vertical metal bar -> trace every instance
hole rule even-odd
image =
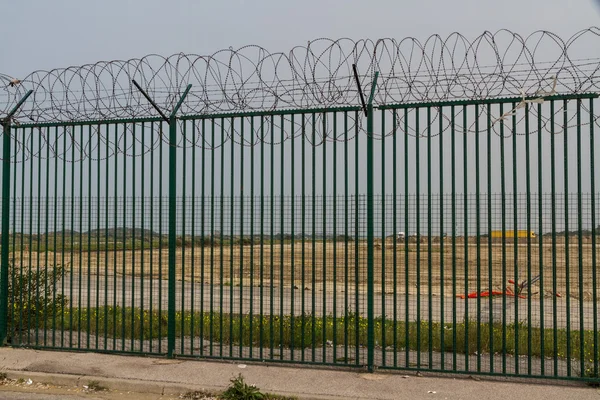
[[[23,181],[21,184],[20,215],[20,242],[19,246],[20,260],[20,275],[17,279],[21,280],[23,276],[24,262],[24,235],[25,231],[24,227],[25,219],[24,221],[25,209],[25,185]],[[23,295],[27,296],[26,303],[31,305],[31,295],[30,291],[24,294],[21,290],[19,302],[19,335],[18,342],[20,345],[23,341],[24,322],[25,316],[23,315],[24,307]],[[26,151],[23,147],[21,150],[21,174],[25,175],[26,171],[25,164],[26,161],[25,156]],[[22,137],[21,142],[23,146],[25,145],[26,135],[25,129],[16,129],[22,133]],[[28,284],[31,285],[31,273],[28,273]],[[16,231],[15,231],[15,244],[17,240]],[[16,177],[17,168],[13,170]],[[16,133],[14,138],[18,138],[18,133]],[[27,268],[31,268],[30,262]],[[72,330],[70,334],[72,338]]]
[[[212,242],[212,238],[210,238],[210,242],[207,241],[206,226],[206,163],[205,150],[207,146],[206,120],[204,117],[201,121],[201,143],[202,143],[200,155],[201,161],[200,189],[201,195],[200,201],[201,205],[200,218],[201,233],[200,252],[200,281],[199,329],[199,348],[201,357],[204,353],[205,327],[205,318],[206,314],[205,307],[205,286],[206,282],[205,269],[205,262],[206,246]]]
[[[592,293],[593,315],[593,365],[593,372],[595,377],[598,377],[598,358],[599,354],[598,339],[598,317],[597,276],[596,231],[596,210],[595,173],[595,155],[594,124],[595,120],[594,107],[594,99],[589,99],[589,119],[590,129],[589,133],[590,137],[590,177],[591,199],[591,219],[592,251]]]
[[[404,191],[404,262],[405,296],[404,300],[405,304],[404,333],[405,349],[405,367],[409,368],[410,362],[410,324],[409,313],[410,309],[409,304],[409,247],[409,167],[408,135],[409,137],[408,129],[409,125],[408,120],[408,110],[406,107],[404,110]]]
[[[122,278],[121,276],[122,283],[121,294],[122,298],[121,307],[122,318],[121,325],[121,349],[125,351],[125,339],[126,317],[126,280],[125,278],[127,273],[126,269],[127,261],[126,263],[127,243],[126,229],[127,217],[127,158],[126,153],[128,148],[127,145],[127,123],[123,123],[123,192],[122,199],[123,197],[122,232],[123,235],[122,240]]]
[[[154,302],[154,241],[155,238],[153,233],[151,237],[149,249],[150,253],[149,266],[149,291],[148,312],[149,318],[148,322],[149,328],[149,336],[150,338],[148,346],[148,351],[153,352],[154,332],[153,322],[155,321],[154,315],[155,311]],[[150,157],[150,166],[149,171],[151,171],[150,180],[150,225],[149,227],[151,232],[154,232],[154,173],[153,175],[154,167],[154,161],[156,148],[155,147],[155,122],[150,122],[150,130],[149,139],[151,144]]]
[[[372,104],[377,82],[378,72],[375,72],[374,78],[371,89],[371,93],[367,107],[367,191],[367,292],[368,334],[367,367],[370,372],[375,371],[374,358],[374,348],[375,344],[374,331],[374,293],[375,289],[374,284],[374,201],[373,184],[374,180],[373,163],[373,141],[374,129],[373,125],[374,111]]]
[[[490,290],[493,286],[493,279],[494,275],[493,266],[492,229],[493,228],[492,211],[492,148],[491,144],[492,140],[492,127],[491,104],[487,104],[487,156],[486,154],[487,162],[487,221],[488,227],[487,232],[488,238],[487,242],[488,250],[488,287]],[[493,296],[489,296],[488,300],[489,318],[488,322],[489,338],[489,346],[490,350],[489,355],[489,372],[494,374],[494,356],[495,352],[494,337],[495,324],[494,320],[493,301]]]
[[[31,139],[30,144],[29,171],[30,169],[29,184],[29,236],[28,251],[29,259],[28,261],[30,272],[33,268],[33,218],[33,199],[34,175],[33,177],[34,161],[34,154],[37,153],[34,149],[34,139],[33,135],[34,129],[30,127],[29,134]],[[35,345],[38,345],[39,326],[38,322],[39,318],[38,314],[35,315]],[[39,301],[39,284],[36,285],[35,302]],[[31,316],[28,316],[28,321],[27,328],[28,330],[32,329],[31,320]],[[39,277],[39,263],[36,264],[36,273]],[[81,327],[81,313],[79,313],[79,322],[78,326]],[[78,344],[81,345],[81,338],[79,338]],[[83,138],[83,127],[81,131]],[[80,270],[81,268],[81,257],[80,259]],[[39,254],[39,247],[36,252]],[[31,339],[27,341],[31,344]],[[81,186],[81,177],[80,179],[80,188]],[[80,230],[80,239],[81,237],[81,228]],[[39,174],[37,177],[39,182]],[[39,221],[39,213],[37,217]],[[81,333],[81,329],[79,328],[79,332]],[[80,151],[83,152],[83,147]],[[41,173],[38,169],[38,174]],[[81,213],[80,215],[80,222],[81,220]],[[81,298],[81,291],[80,293],[80,300]],[[39,198],[37,200],[39,204]]]
[[[42,169],[42,129],[39,129],[38,144],[38,161],[37,168],[38,172],[37,187],[37,227],[36,231],[38,236],[37,245],[37,258],[36,262],[37,266],[36,271],[39,277],[40,272],[41,256],[40,258],[42,237],[41,230],[41,207],[42,199],[41,195]],[[36,316],[36,321],[35,325],[37,329],[36,332],[36,339],[35,344],[39,347],[39,332],[40,328],[39,313]],[[40,299],[40,286],[38,283],[36,290],[36,299]],[[48,172],[46,169],[46,182],[48,179]],[[44,330],[43,334],[45,340],[46,333]],[[46,322],[47,318],[44,318],[44,325]],[[47,214],[43,217],[47,220]],[[47,247],[45,252],[47,255]],[[47,285],[46,281],[43,285]],[[88,344],[89,342],[89,334],[88,336]],[[97,339],[100,335],[96,335]],[[4,344],[1,340],[0,344]],[[47,198],[45,202],[47,205]],[[90,147],[91,145],[91,139],[90,141]]]
[[[185,285],[186,281],[186,249],[187,245],[186,240],[186,214],[187,176],[188,164],[187,157],[187,143],[189,143],[187,132],[187,121],[183,122],[182,136],[183,142],[182,173],[182,206],[181,229],[181,262],[180,266],[181,270],[181,307],[180,330],[180,353],[185,355],[185,348],[186,316],[186,305],[185,298],[187,290]],[[191,285],[193,286],[194,277],[192,273],[190,281]],[[190,335],[193,336],[193,324],[190,328]],[[135,193],[135,184],[133,189]],[[133,225],[135,230],[135,222]],[[135,195],[133,197],[135,202]],[[133,208],[135,211],[135,206]]]
[[[360,319],[361,315],[360,304],[359,284],[360,264],[359,237],[360,233],[359,224],[360,201],[359,188],[359,141],[359,112],[355,111],[354,119],[355,123],[355,167],[354,176],[355,180],[354,184],[355,188],[355,221],[354,228],[355,238],[354,242],[355,264],[355,269],[354,273],[355,281],[354,289],[355,299],[355,319],[354,323],[355,333],[355,364],[360,364]]]
[[[393,146],[392,163],[393,167],[392,171],[393,187],[393,271],[393,344],[393,366],[398,368],[398,295],[397,297],[398,285],[397,273],[398,271],[397,242],[398,237],[397,214],[397,134],[397,123],[396,110],[392,110],[393,122],[392,120],[393,128],[392,137],[393,141],[392,148]]]
[[[57,192],[58,194],[58,161],[55,156],[53,165],[54,163],[53,207],[53,226],[52,224],[53,232],[53,275],[55,270],[54,268],[57,264],[57,236],[56,238],[57,231],[58,209]],[[52,347],[56,347],[56,330],[57,332],[56,317],[56,313],[52,313]],[[56,279],[52,279],[53,285],[52,291],[53,303],[56,299],[57,285]],[[56,147],[58,147],[58,127],[55,127],[54,131],[54,135],[56,142]]]
[[[224,300],[224,213],[225,185],[224,180],[225,160],[225,134],[224,129],[225,120],[224,118],[220,118],[221,141],[219,146],[221,151],[220,158],[220,169],[219,175],[220,177],[219,218],[220,225],[219,230],[219,280],[218,278],[219,286],[219,356],[223,358],[224,322],[223,304]]]
[[[79,260],[78,289],[78,322],[77,320],[78,334],[77,347],[81,348],[82,341],[81,338],[82,332],[81,332],[83,304],[82,288],[83,270],[83,263],[82,259],[83,247],[83,209],[84,205],[83,194],[83,179],[84,149],[83,145],[84,141],[84,127],[80,126],[80,140],[82,144],[79,150],[79,192],[79,241],[79,252],[78,256]],[[87,305],[86,312],[88,316],[87,318],[89,322],[89,310],[90,297],[88,292],[87,297]],[[88,264],[90,260],[89,253],[90,250],[88,245]],[[89,339],[85,342],[89,347]],[[89,263],[88,265],[88,280],[89,278]],[[90,289],[89,283],[87,284],[88,290]],[[30,228],[30,238],[32,233]],[[90,128],[88,128],[88,132],[90,132]],[[31,184],[34,182],[30,180]],[[30,216],[32,215],[30,211]]]
[[[452,330],[453,352],[453,371],[457,371],[457,302],[457,293],[456,282],[457,278],[456,247],[456,124],[456,110],[454,104],[451,107],[451,214],[452,236],[452,286],[453,298],[452,302],[453,312]]]
[[[65,227],[66,211],[66,204],[67,198],[66,193],[67,165],[67,158],[66,154],[67,150],[67,126],[63,126],[63,151],[65,156],[63,159],[61,176],[63,177],[62,184],[61,223],[61,266],[65,266],[65,255],[66,251],[65,244],[65,239],[66,231]],[[61,324],[60,346],[65,348],[65,314],[63,311],[60,316]],[[65,272],[63,269],[61,279],[61,293],[65,293]],[[71,308],[72,306],[72,294],[71,289],[69,289],[71,297],[69,301]],[[69,273],[70,277],[72,277],[72,269]],[[71,318],[72,313],[69,313],[69,318]],[[13,242],[16,243],[16,236]],[[16,230],[17,229],[13,229],[14,234]],[[16,186],[16,175],[15,178],[14,176]],[[69,288],[73,288],[71,284]],[[68,335],[72,335],[70,331]]]
[[[147,151],[146,146],[146,124],[142,122],[141,131],[141,153],[140,151],[141,166],[140,170],[141,200],[140,208],[142,217],[141,220],[141,241],[142,245],[140,259],[141,268],[140,275],[140,335],[139,340],[140,352],[144,352],[145,332],[145,315],[146,317],[145,304],[146,300],[145,293],[145,257],[146,245],[145,228],[146,228],[144,215],[146,217],[145,198],[146,197],[145,190],[145,156]],[[150,242],[154,239],[152,234],[150,234]],[[152,254],[151,252],[150,258],[152,258]]]
[[[249,313],[249,358],[252,358],[253,354],[254,333],[253,329],[254,315],[254,267],[255,263],[254,254],[254,243],[255,245],[254,230],[255,225],[254,216],[255,212],[254,185],[254,179],[255,157],[254,155],[255,141],[256,136],[254,126],[255,117],[250,117],[251,142],[250,153],[250,241],[251,245],[250,250],[250,273],[249,292],[250,296]]]
[[[302,283],[301,288],[302,293],[301,300],[301,319],[301,347],[302,351],[301,356],[301,361],[305,362],[305,338],[306,334],[305,330],[306,326],[306,318],[305,311],[306,303],[305,286],[306,282],[305,247],[306,202],[306,170],[305,166],[306,158],[306,118],[305,114],[301,114],[302,121],[301,126],[302,131],[301,138],[302,138],[301,145],[301,228],[301,244],[302,248],[301,253],[301,279]]]
[[[475,187],[476,231],[476,278],[477,292],[481,294],[481,215],[480,188],[481,184],[480,169],[480,120],[477,106],[475,106],[474,114],[475,122]],[[481,336],[481,296],[477,296],[477,355],[477,371],[481,373],[481,355],[482,351]]]
[[[98,230],[98,234],[96,238],[96,280],[95,284],[96,292],[96,312],[95,325],[98,330],[100,329],[100,252],[100,218],[101,212],[100,205],[101,183],[101,170],[100,166],[101,152],[101,125],[98,123],[97,130],[97,163],[97,194],[98,198],[96,201],[96,229]],[[97,332],[95,336],[96,337],[95,344],[95,348],[98,349],[99,347],[100,332]],[[91,148],[92,144],[90,139],[90,181],[91,179],[91,172],[92,168],[91,165],[92,153]],[[105,301],[104,308],[106,308],[107,304]],[[90,199],[91,197],[91,185],[90,187]]]
[[[563,133],[564,145],[563,149],[564,165],[564,224],[565,246],[565,271],[566,283],[565,287],[566,293],[566,336],[567,340],[566,359],[571,360],[572,351],[571,344],[571,308],[570,275],[570,249],[569,232],[570,228],[569,221],[569,203],[568,164],[568,123],[567,100],[563,100]],[[570,377],[572,373],[572,362],[567,362],[567,376]]]
[[[557,248],[556,221],[556,173],[555,169],[556,165],[555,152],[555,104],[554,100],[550,100],[550,135],[551,175],[551,207],[552,223],[552,271],[553,293],[553,356],[554,376],[558,376],[558,325],[557,302],[556,294],[557,292],[557,265],[556,252]]]
[[[540,304],[539,308],[540,322],[540,352],[542,360],[546,357],[545,336],[545,318],[541,317],[545,314],[544,301],[545,297],[544,282],[544,260],[543,245],[544,241],[543,204],[544,195],[543,194],[543,180],[542,139],[542,104],[538,104],[537,109],[538,119],[537,117],[538,145],[537,151],[538,167],[538,239],[539,261],[539,268]],[[545,363],[541,362],[540,375],[545,377]]]
[[[322,164],[322,181],[323,186],[322,201],[322,236],[323,240],[322,247],[322,311],[322,362],[326,362],[327,350],[327,284],[327,279],[326,275],[327,267],[327,250],[326,246],[327,240],[327,169],[327,161],[326,157],[327,153],[326,148],[327,138],[326,113],[322,113],[322,129],[323,145],[322,149],[323,153]]]
[[[577,188],[578,232],[578,253],[579,269],[578,273],[579,297],[579,345],[580,367],[581,375],[585,377],[586,366],[584,328],[584,302],[583,279],[583,235],[582,228],[583,223],[582,212],[582,182],[581,159],[581,106],[582,100],[577,98],[577,107],[576,111],[577,125]]]
[[[504,149],[505,145],[504,140],[505,139],[504,132],[505,125],[503,118],[500,121],[500,157],[501,187],[501,214],[502,236],[502,282],[503,286],[507,282],[506,259],[506,205],[505,174]],[[502,373],[506,375],[506,366],[507,342],[506,329],[507,325],[506,308],[506,296],[502,296]],[[503,103],[501,103],[499,113],[503,116]]]
[[[284,191],[285,175],[284,171],[285,135],[284,126],[285,122],[283,114],[280,118],[280,135],[281,139],[280,152],[280,211],[280,224],[279,228],[280,236],[280,288],[279,299],[280,303],[279,316],[279,354],[280,360],[283,360],[284,326],[284,275],[284,217],[285,213],[284,210],[285,202]],[[293,294],[293,283],[291,289]]]
[[[526,194],[527,226],[527,281],[531,282],[532,261],[531,250],[531,234],[532,230],[531,219],[531,194],[530,149],[530,127],[529,112],[530,114],[529,104],[526,104],[525,109],[525,128],[526,178]],[[533,343],[532,338],[532,307],[531,288],[528,289],[529,295],[527,298],[527,354],[528,357],[527,361],[528,375],[532,375],[532,347]]]
[[[290,282],[290,335],[291,339],[290,348],[290,359],[295,360],[294,350],[296,346],[295,335],[295,291],[296,287],[295,272],[295,259],[296,255],[295,248],[295,217],[296,213],[295,190],[295,165],[296,161],[295,146],[296,140],[294,114],[292,114],[290,123],[291,139],[291,157],[290,180],[290,219],[291,243]]]
[[[192,185],[191,210],[191,280],[190,284],[191,288],[190,293],[190,355],[194,355],[194,339],[197,335],[195,321],[196,317],[195,308],[195,292],[196,272],[195,268],[196,264],[196,172],[197,168],[196,163],[196,153],[198,140],[196,130],[196,120],[191,120],[191,126],[192,138],[193,142],[192,149],[192,159],[191,163],[192,167],[192,174],[191,181]],[[202,310],[200,311],[199,321],[203,319]],[[204,278],[202,275],[200,282],[201,285],[203,285]],[[142,218],[142,233],[144,228]],[[204,141],[201,141],[202,145],[204,145]],[[144,193],[143,186],[142,188],[142,193]],[[142,269],[144,264],[142,260]],[[199,340],[203,340],[201,336]],[[142,157],[142,164],[143,162],[143,155]],[[142,165],[142,171],[144,169]]]
[[[170,117],[169,126],[169,204],[168,225],[169,239],[168,268],[168,332],[168,342],[167,356],[172,359],[175,347],[176,319],[176,222],[177,171],[177,122],[174,115]]]
[[[110,176],[109,169],[110,164],[109,159],[110,146],[107,142],[106,147],[105,180],[105,186],[104,223],[104,239],[105,243],[104,254],[104,265],[105,263],[104,273],[105,278],[104,287],[104,350],[107,350],[108,346],[108,336],[109,302],[108,300],[109,292],[108,288],[109,282],[108,278],[109,274],[109,257],[108,236],[109,228],[108,230],[109,210],[109,181],[108,176]],[[106,136],[108,139],[110,132],[110,124],[106,124]]]
[[[46,173],[45,192],[45,227],[44,229],[46,233],[45,236],[45,252],[44,263],[46,267],[46,272],[49,264],[49,236],[50,238],[49,229],[49,212],[50,208],[49,195],[50,181],[49,177],[50,173],[50,145],[51,129],[47,128],[46,132],[47,132],[46,158],[46,162],[45,169]],[[48,318],[44,318],[44,346],[46,346],[48,337],[47,333],[48,323]],[[44,284],[44,290],[47,291],[48,289],[48,284],[47,280]],[[3,217],[3,221],[8,218]],[[3,246],[3,249],[8,248]]]
[[[231,173],[230,178],[230,236],[230,251],[229,274],[230,285],[229,296],[229,357],[233,357],[234,327],[233,323],[234,319],[234,247],[234,207],[235,199],[234,195],[235,191],[235,176],[234,172],[235,165],[234,163],[235,155],[234,151],[235,149],[233,137],[235,130],[234,120],[233,116],[230,120],[230,142],[231,152],[230,169]],[[239,245],[240,250],[243,246],[243,234],[240,234]]]
[[[243,321],[244,315],[243,309],[244,280],[244,245],[245,241],[244,232],[244,167],[245,169],[244,160],[244,128],[245,122],[243,117],[239,119],[240,123],[240,179],[239,183],[240,191],[240,203],[239,207],[240,211],[240,217],[239,222],[240,226],[239,230],[240,234],[239,259],[239,275],[240,279],[239,286],[239,351],[239,357],[243,357],[243,349],[244,343],[243,339],[244,335],[244,325]]]
[[[438,110],[439,128],[438,136],[439,138],[439,194],[440,226],[439,230],[440,248],[440,329],[441,369],[445,371],[445,347],[445,309],[444,305],[445,299],[445,278],[444,274],[445,264],[444,241],[445,239],[444,228],[444,163],[443,128],[443,108],[440,106]]]
[[[270,220],[270,255],[269,262],[270,266],[269,291],[269,350],[269,358],[273,360],[274,346],[274,279],[274,216],[274,177],[275,173],[274,168],[274,155],[275,127],[274,123],[275,117],[274,115],[269,119],[271,120],[270,129],[271,136],[270,141],[270,163],[269,167],[270,189],[269,199],[270,211],[269,222]]]
[[[92,125],[88,126],[88,148],[87,152],[88,162],[88,204],[87,227],[88,234],[87,249],[88,254],[87,269],[87,320],[86,348],[90,349],[90,336],[92,312],[91,307],[91,256],[91,177],[91,157],[92,149],[91,143],[92,133]],[[83,191],[83,166],[86,155],[84,155],[84,147],[80,147],[80,174],[80,224],[79,228],[80,234],[80,252],[79,256],[80,262],[80,271],[82,270],[83,236],[83,206],[84,202]],[[78,344],[81,348],[81,326],[82,322],[81,313],[81,305],[80,307],[78,326],[80,327],[79,332]],[[79,288],[79,292],[80,304],[82,297],[82,276],[80,272]],[[83,126],[81,129],[81,141],[84,142]]]
[[[311,350],[312,362],[316,362],[316,327],[317,323],[316,318],[316,115],[313,111],[311,115],[312,119],[311,153],[311,193],[312,197],[311,201],[312,205],[311,211],[312,217],[311,225],[312,229],[311,240],[311,255],[312,253],[311,266],[312,271],[311,278]]]
[[[11,210],[12,222],[12,244],[10,245],[13,255],[12,259],[14,264],[17,257],[17,246],[18,242],[17,227],[16,223],[17,219],[17,203],[20,202],[17,197],[18,196],[17,177],[17,166],[13,170],[12,183],[14,196],[12,200],[13,205]],[[10,303],[9,319],[12,313],[12,326],[10,327],[12,331],[11,342],[15,342],[20,345],[22,341],[22,335],[20,331],[17,338],[17,332],[22,330],[21,326],[16,326],[18,317],[16,314],[22,310],[22,298],[22,291],[18,299],[16,293],[13,293],[9,305]],[[23,271],[22,262],[19,269],[16,268],[16,264],[12,269],[12,277],[13,287],[15,287],[17,283],[17,279],[20,279],[19,273],[22,277]],[[15,130],[14,138],[10,139],[14,141],[14,145],[17,150],[15,156],[15,161],[17,161],[18,154],[18,129]],[[62,327],[64,325],[64,314],[63,312],[60,318]],[[19,311],[15,310],[13,304],[17,304]],[[61,280],[64,289],[64,274]],[[61,345],[63,342],[63,335],[61,335]]]
[[[469,270],[468,243],[469,239],[468,226],[468,160],[467,137],[468,130],[467,125],[467,106],[463,105],[462,109],[463,115],[463,176],[464,202],[463,206],[464,238],[464,267],[465,293],[468,293]],[[469,298],[467,294],[465,297],[465,341],[467,350],[465,353],[465,369],[469,371],[469,356],[470,352],[469,330],[470,326],[469,315]],[[478,353],[478,359],[481,357]]]
[[[250,116],[250,135],[251,139],[250,156],[250,241],[251,245],[250,250],[250,273],[249,292],[250,296],[249,313],[249,358],[253,358],[253,353],[254,333],[253,329],[254,315],[254,269],[255,263],[254,254],[254,247],[255,241],[254,234],[255,220],[254,222],[255,209],[254,186],[254,178],[255,158],[254,154],[255,142],[256,137],[254,123],[255,118]]]
[[[513,183],[513,267],[514,293],[518,293],[518,283],[519,279],[518,264],[518,245],[519,241],[518,232],[518,212],[517,161],[516,131],[517,129],[516,115],[514,112],[512,118],[512,169],[513,175],[512,179]],[[514,296],[514,309],[515,313],[513,327],[514,325],[515,350],[514,348],[515,360],[514,371],[517,375],[519,372],[519,323],[518,325],[519,315],[518,296]],[[516,103],[512,103],[512,109],[516,109]]]
[[[416,363],[417,369],[421,369],[421,286],[421,234],[420,229],[421,225],[420,216],[421,212],[420,199],[420,141],[421,137],[420,124],[420,108],[416,107],[415,110],[415,130],[416,134],[415,165],[416,195],[416,271],[416,287],[417,291],[416,308],[416,322],[417,348],[416,355],[417,359]]]
[[[159,166],[159,175],[158,173],[159,185],[158,214],[159,219],[158,224],[160,233],[158,246],[159,250],[158,267],[158,318],[160,322],[158,325],[158,352],[163,353],[163,344],[162,346],[163,338],[163,267],[163,232],[164,227],[163,222],[164,213],[163,202],[163,183],[164,179],[163,174],[163,170],[165,166],[164,161],[164,153],[163,148],[164,140],[163,129],[164,123],[161,122],[159,126],[160,131],[159,142],[159,158],[158,162]],[[169,324],[169,320],[167,315],[167,324]],[[167,343],[167,348],[169,347]]]
[[[337,260],[338,262],[337,253],[338,249],[337,238],[337,204],[338,200],[337,191],[337,176],[338,130],[338,116],[335,111],[333,114],[333,198],[332,196],[333,204],[333,279],[333,302],[332,306],[333,310],[333,329],[332,335],[333,357],[333,363],[337,363],[337,327],[338,323],[337,308],[337,278]]]
[[[428,281],[428,349],[428,364],[429,368],[432,368],[433,362],[433,329],[432,325],[433,321],[432,272],[432,238],[432,214],[431,210],[432,206],[431,193],[431,106],[427,106],[427,111],[427,249],[428,269],[427,273]]]
[[[10,206],[10,176],[11,164],[10,160],[11,156],[11,127],[9,122],[2,123],[3,131],[2,185],[2,223],[1,246],[1,265],[0,276],[1,284],[0,309],[0,345],[4,345],[7,338],[8,330],[8,290],[9,268],[9,262]]]
[[[349,200],[349,168],[344,168],[344,362],[348,363],[349,331],[349,315],[350,307],[348,290],[349,292],[349,242],[348,238],[349,230],[349,210],[348,206]],[[348,152],[348,112],[344,110],[344,165],[348,165],[349,161]]]
[[[385,200],[386,196],[385,183],[385,170],[386,172],[385,165],[386,160],[385,155],[385,140],[386,136],[385,131],[385,110],[381,110],[381,191],[381,238],[382,242],[381,251],[381,343],[380,343],[382,355],[382,366],[386,366],[386,307],[385,309],[386,301],[385,269],[386,249],[386,223]]]
[[[215,282],[214,277],[215,255],[214,249],[216,245],[215,240],[215,181],[215,154],[216,150],[215,141],[215,119],[210,117],[211,131],[211,147],[210,151],[211,155],[211,161],[210,192],[210,244],[210,259],[209,302],[209,343],[210,341],[209,355],[213,357],[214,348],[213,344],[214,330],[214,286]]]
[[[259,296],[260,300],[259,335],[259,356],[262,361],[263,355],[264,323],[264,221],[265,217],[264,212],[264,144],[265,137],[264,132],[264,117],[261,115],[260,120],[261,141],[260,172],[260,222],[260,277]]]
[[[136,217],[137,211],[135,206],[136,188],[137,181],[136,170],[136,144],[137,140],[136,133],[136,123],[131,123],[132,137],[132,173],[133,179],[131,191],[132,193],[132,241],[131,282],[131,315],[130,350],[135,352],[135,346],[136,306],[135,302],[136,296],[135,290],[136,262],[137,239],[136,234]]]

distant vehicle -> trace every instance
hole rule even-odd
[[[503,232],[502,230],[491,231],[491,238],[502,238],[504,237],[509,239],[518,238],[536,238],[537,236],[534,231],[520,230],[515,231],[510,229]],[[516,232],[516,237],[515,235]]]
[[[396,235],[396,239],[399,240],[404,240],[405,238],[405,233],[403,232],[398,232]]]

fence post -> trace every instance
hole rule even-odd
[[[175,347],[176,327],[176,230],[177,226],[176,222],[177,214],[177,159],[177,125],[176,114],[183,103],[192,86],[190,83],[187,87],[176,106],[173,110],[169,117],[169,200],[168,223],[168,245],[169,247],[168,256],[168,335],[167,356],[172,359]]]
[[[0,271],[0,280],[1,284],[0,291],[0,344],[3,346],[7,337],[8,317],[8,286],[9,264],[9,232],[10,226],[9,221],[10,199],[10,160],[11,154],[10,143],[10,121],[8,120],[2,123],[3,132],[2,133],[3,140],[2,165],[2,209],[1,216],[2,220],[1,227],[1,248]]]
[[[369,372],[375,371],[374,358],[374,349],[375,345],[374,334],[374,209],[373,186],[374,173],[373,172],[373,134],[374,130],[373,125],[373,99],[376,87],[379,72],[375,72],[374,78],[371,89],[371,92],[367,106],[367,303],[368,341],[367,346],[368,350],[367,355],[367,367]]]
[[[10,122],[12,118],[33,92],[33,90],[29,90],[17,103],[13,108],[1,122],[2,128],[3,145],[2,162],[2,203],[1,220],[0,259],[0,346],[4,344],[7,338],[8,324],[8,289],[9,267],[9,257],[10,213],[10,163],[11,153]]]

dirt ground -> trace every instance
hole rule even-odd
[[[573,239],[567,249],[563,239],[554,250],[550,241],[544,240],[541,251],[538,243],[509,243],[503,248],[501,243],[494,242],[491,247],[491,258],[486,238],[482,238],[479,247],[472,241],[466,244],[461,241],[428,244],[380,242],[375,244],[374,265],[374,277],[377,290],[405,292],[408,277],[408,292],[416,292],[417,277],[420,277],[421,293],[440,293],[443,285],[445,293],[452,293],[453,286],[461,294],[468,283],[469,291],[477,289],[478,277],[482,290],[490,289],[489,278],[491,274],[491,288],[500,290],[509,285],[508,280],[517,277],[519,281],[526,280],[529,272],[532,278],[543,273],[544,296],[552,296],[554,291],[562,295],[568,292],[575,298],[581,297],[580,287],[585,300],[591,300],[594,287],[592,245],[583,241],[581,247]],[[345,244],[329,241],[290,244],[240,245],[217,247],[178,248],[176,254],[176,275],[178,280],[212,282],[216,284],[237,285],[242,278],[247,286],[251,276],[257,285],[262,275],[264,282],[289,287],[302,285],[302,276],[306,285],[327,282],[326,286],[333,288],[333,282],[342,283],[347,279],[351,286],[365,287],[367,279],[367,247],[365,242]],[[13,254],[15,268],[33,268],[63,264],[75,274],[92,275],[134,275],[153,279],[168,278],[168,250],[145,250],[72,253],[40,253],[24,251]],[[539,281],[532,291],[540,292]],[[556,288],[551,284],[556,276]]]

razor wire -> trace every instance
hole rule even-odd
[[[434,34],[424,41],[411,37],[402,39],[358,40],[321,38],[293,48],[288,53],[272,52],[256,45],[225,49],[208,56],[177,54],[167,57],[152,55],[124,61],[99,62],[82,66],[34,72],[20,79],[0,73],[0,117],[7,114],[29,89],[34,93],[12,120],[14,124],[68,123],[72,122],[156,117],[158,113],[132,84],[135,79],[165,113],[172,110],[188,84],[193,86],[177,116],[206,116],[218,114],[306,109],[323,109],[360,105],[359,89],[352,73],[352,65],[357,64],[361,91],[368,92],[376,70],[380,73],[374,97],[374,105],[518,97],[523,99],[502,115],[491,115],[493,132],[510,116],[518,117],[521,123],[520,109],[528,105],[543,102],[543,97],[554,94],[573,94],[598,91],[600,84],[600,54],[593,53],[600,37],[600,28],[593,27],[578,32],[565,40],[552,32],[538,31],[525,37],[510,31],[486,32],[471,40],[456,32],[444,38]],[[67,127],[53,138],[47,130],[37,129],[54,156],[64,157],[75,147],[84,158],[92,138],[79,138]],[[266,130],[247,133],[244,139],[234,127],[223,127],[225,141],[232,140],[247,147],[270,139],[270,129],[281,131],[280,120],[277,116],[265,116]],[[113,138],[94,127],[92,133],[98,143],[112,146],[115,152],[130,155],[132,146],[119,148],[122,138]],[[179,141],[178,147],[198,146],[215,149],[224,143],[208,143],[201,129]],[[324,129],[318,129],[314,145],[338,139],[328,119]],[[277,139],[277,143],[303,134],[297,119],[294,127],[285,129],[285,137]],[[28,138],[24,137],[15,150],[27,151],[29,156],[41,156],[48,151],[27,149]],[[351,132],[364,131],[362,118],[352,116]],[[433,122],[444,117],[443,126],[450,126],[448,114],[434,108]],[[152,145],[139,143],[150,152],[166,136],[160,133]],[[409,128],[405,134],[421,137],[427,133]],[[403,127],[405,115],[396,112],[397,127]],[[484,106],[477,106],[477,115],[485,118],[488,109]],[[64,134],[72,144],[59,150],[58,141],[65,141]],[[129,143],[136,143],[131,127],[121,133],[133,136]],[[474,125],[462,128],[465,133],[475,133]],[[544,117],[544,129],[549,132],[548,118]],[[376,138],[394,133],[390,129]],[[291,122],[288,115],[283,120],[288,126]],[[315,123],[323,126],[320,114]],[[513,133],[509,126],[505,138]],[[457,117],[463,111],[458,106]],[[598,125],[598,115],[592,118]]]

